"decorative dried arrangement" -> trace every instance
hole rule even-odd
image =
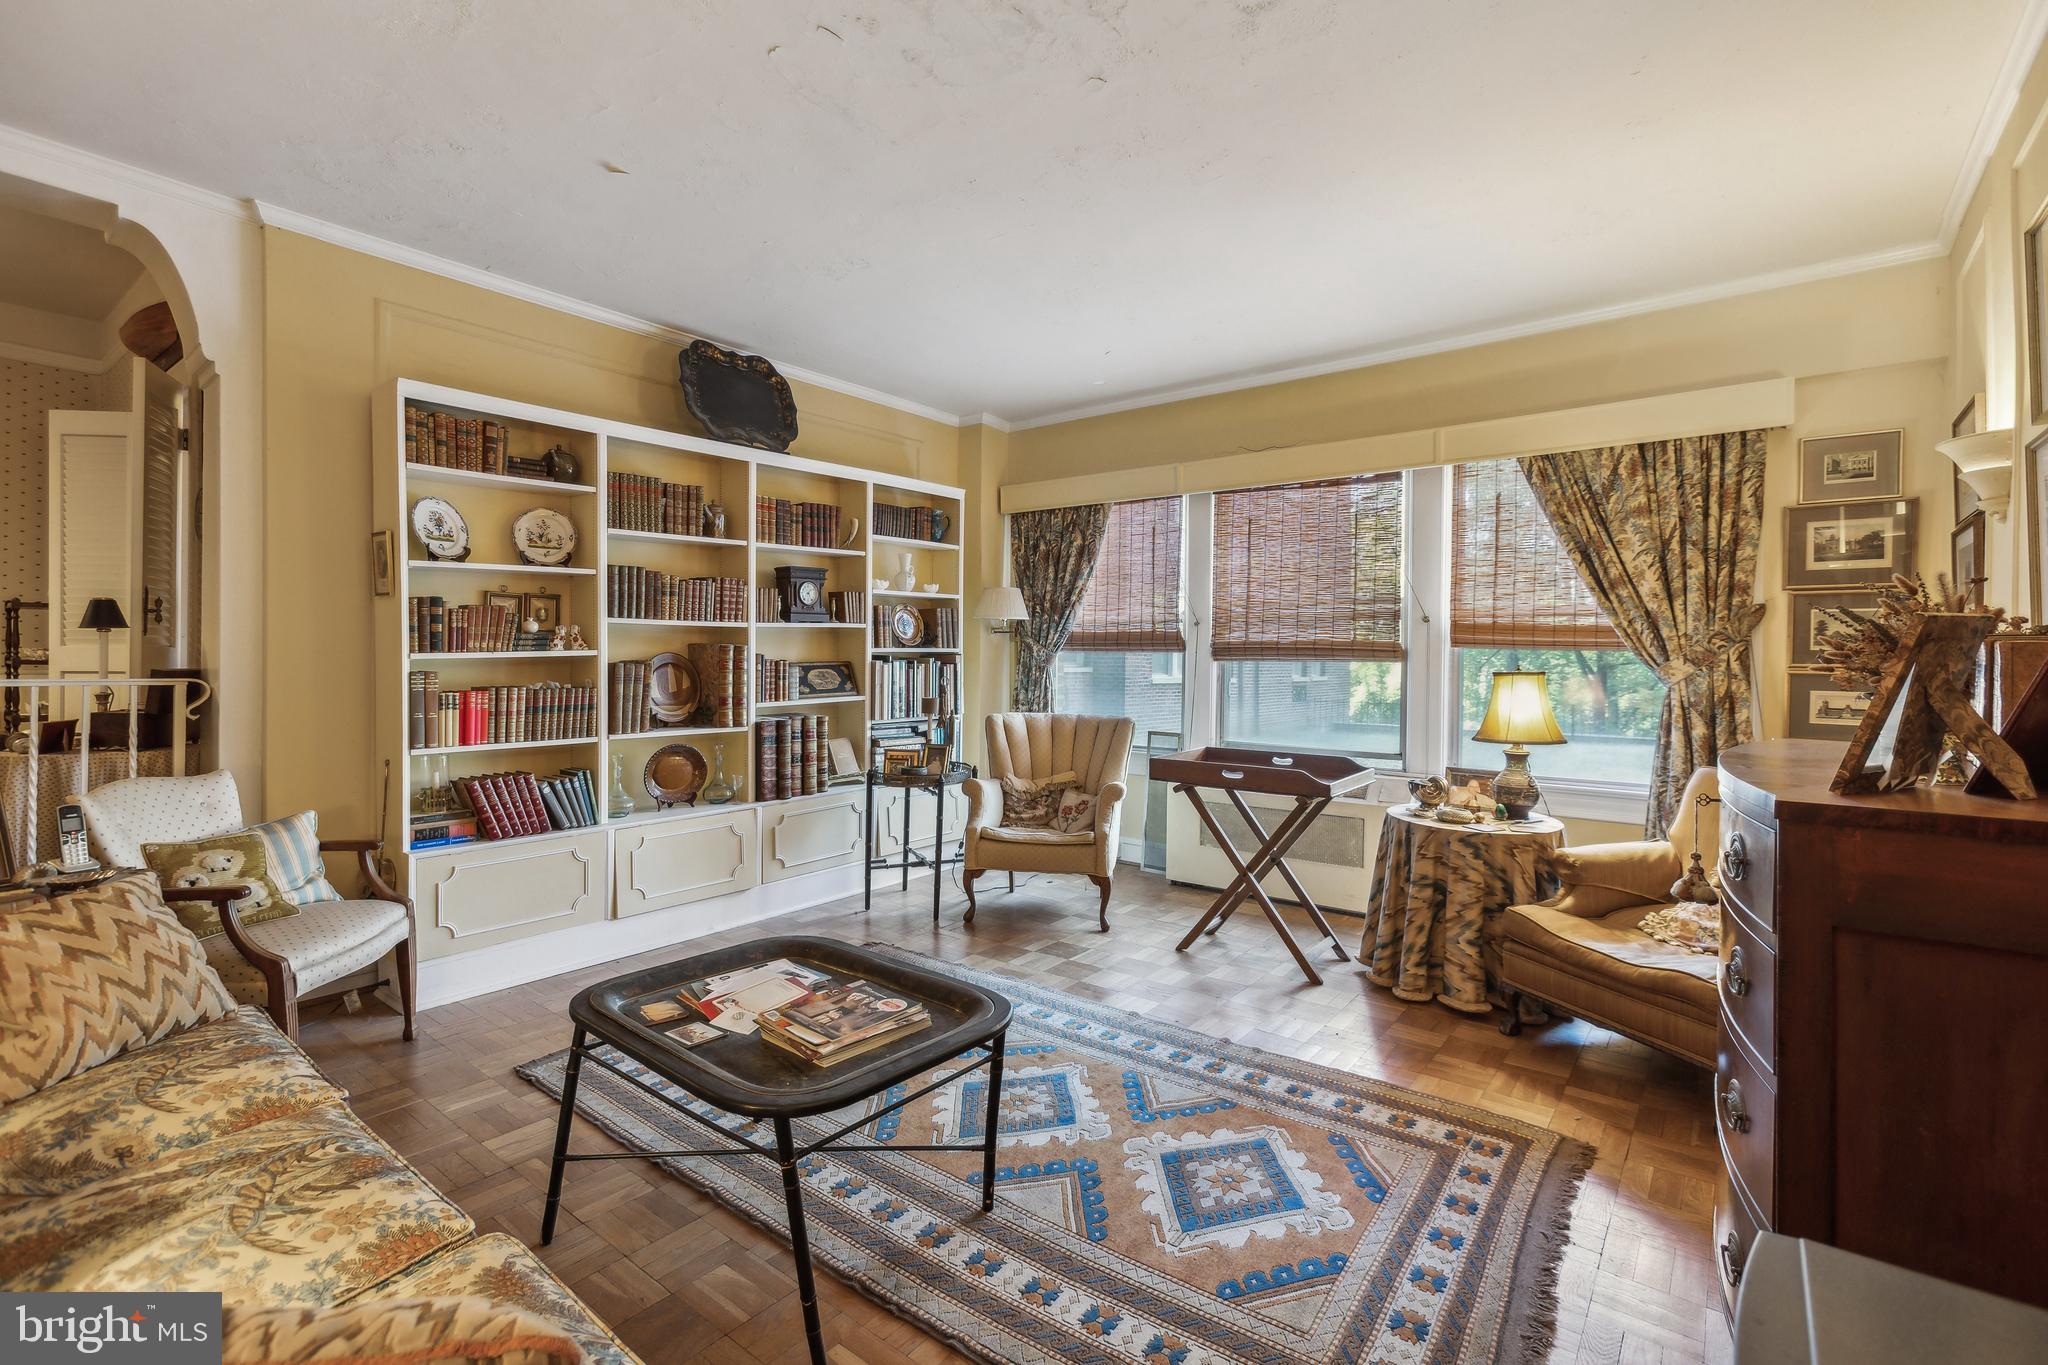
[[[1941,576],[1933,593],[1918,576],[1901,576],[1878,588],[1878,613],[1868,618],[1829,609],[1819,657],[1838,684],[1871,692],[1873,697],[1831,786],[1837,792],[1897,791],[1912,786],[1933,771],[1941,757],[1944,735],[1953,735],[2015,798],[2032,800],[2036,793],[2025,763],[1971,706],[1977,652],[1995,629],[2025,629],[2025,618],[2008,618],[2000,608],[1970,608],[1968,591],[1958,592]],[[1901,711],[1886,754],[1878,752],[1894,707]],[[1874,755],[1884,767],[1867,766]]]

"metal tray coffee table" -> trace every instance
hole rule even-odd
[[[820,1151],[980,1151],[983,1155],[982,1210],[994,1208],[996,1142],[1005,1035],[1012,1011],[1008,1000],[971,984],[839,941],[796,936],[769,938],[708,952],[604,981],[577,994],[569,1008],[575,1031],[566,1067],[541,1238],[543,1246],[552,1240],[567,1162],[586,1160],[761,1157],[780,1167],[811,1360],[826,1362],[797,1163]],[[730,1035],[690,1047],[640,1019],[630,1003],[694,980],[780,959],[872,983],[925,1005],[930,1026],[864,1054],[821,1068],[754,1035]],[[569,1153],[568,1146],[581,1067],[586,1060],[644,1091],[732,1146],[650,1152]],[[985,1065],[989,1072],[985,1141],[952,1145],[849,1143],[840,1140]],[[974,1047],[987,1046],[988,1057],[958,1067],[885,1109],[867,1113],[801,1147],[794,1140],[792,1121],[832,1112],[906,1081]],[[604,1045],[617,1050],[684,1091],[728,1113],[771,1122],[776,1140],[772,1148],[727,1131],[675,1102],[599,1053]]]

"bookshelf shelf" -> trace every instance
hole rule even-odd
[[[892,590],[873,590],[870,595],[877,598],[909,599],[914,600],[955,601],[960,600],[960,594],[948,592],[932,592],[890,589]]]
[[[616,626],[683,627],[715,629],[745,630],[749,626],[746,621],[733,622],[671,619],[660,618],[607,617],[606,624]]]
[[[408,657],[415,662],[448,662],[474,660],[536,660],[590,658],[597,657],[598,651],[594,649],[577,650],[533,650],[424,652],[413,653]]]
[[[431,571],[446,571],[503,574],[593,576],[599,571],[593,567],[557,566],[542,566],[517,563],[496,563],[469,561],[427,560],[415,559],[408,561],[408,567],[412,572]]]
[[[744,540],[684,534],[628,530],[616,528],[608,528],[605,533],[610,539],[654,542],[722,548],[746,549],[750,542]]]
[[[840,695],[827,697],[815,697],[778,701],[758,701],[753,704],[756,711],[802,710],[824,705],[831,705],[865,701],[865,695]]]
[[[614,740],[627,740],[649,738],[677,738],[700,737],[746,733],[747,726],[729,726],[725,727],[665,727],[626,732],[614,732],[609,737]]]
[[[601,741],[595,736],[577,738],[516,741],[410,749],[409,757],[424,757],[476,753],[593,745]]]
[[[534,491],[547,491],[585,495],[597,493],[595,486],[488,473],[405,462],[404,469],[408,481],[443,483]]]
[[[758,629],[797,630],[869,630],[868,624],[853,622],[776,622],[757,622]]]
[[[859,548],[839,547],[812,547],[768,541],[757,541],[756,549],[763,554],[772,552],[776,554],[827,557],[839,557],[858,558],[867,556],[867,551]]]
[[[537,843],[545,840],[566,838],[601,828],[601,825],[589,825],[496,839],[476,839],[461,843],[428,848],[408,849],[409,857],[420,858],[462,853],[474,850],[490,850]]]
[[[932,541],[911,537],[903,537],[874,534],[869,538],[875,544],[917,549],[934,549],[956,551],[960,549],[959,545],[950,542]]]
[[[873,646],[871,652],[879,656],[917,656],[956,655],[962,652],[958,647],[897,647]]]

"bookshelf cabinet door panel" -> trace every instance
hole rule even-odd
[[[485,845],[446,855],[418,858],[414,869],[421,955],[428,958],[446,956],[604,918],[609,882],[604,831],[586,830],[547,840],[522,842],[500,849]]]
[[[621,918],[751,888],[759,883],[759,825],[756,811],[749,809],[680,822],[631,827],[615,833],[616,915]]]
[[[775,881],[859,860],[863,844],[863,795],[858,788],[845,793],[809,799],[800,805],[771,807],[763,811],[763,881]]]

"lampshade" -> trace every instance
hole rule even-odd
[[[976,619],[986,621],[1019,621],[1028,619],[1028,613],[1020,590],[1013,586],[993,586],[983,590],[978,600],[975,612]]]
[[[1480,742],[1516,745],[1547,745],[1567,742],[1555,719],[1547,688],[1547,673],[1539,671],[1497,671],[1492,674],[1492,692],[1486,712],[1472,739]]]
[[[82,630],[107,631],[126,629],[128,625],[117,600],[107,597],[94,597],[89,600],[78,628]]]

